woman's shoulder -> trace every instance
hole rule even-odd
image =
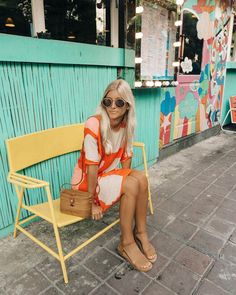
[[[92,115],[94,116],[90,116],[86,121],[85,124],[85,128],[90,129],[94,134],[98,134],[99,132],[100,121],[101,119],[100,115]]]

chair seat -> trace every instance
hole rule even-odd
[[[58,227],[63,227],[80,221],[84,219],[84,218],[79,217],[62,213],[60,211],[60,199],[55,199],[57,200],[53,200],[54,214],[55,214],[56,222]],[[46,202],[40,204],[29,206],[24,205],[23,208],[48,221],[48,222],[53,223],[50,210],[49,204],[50,203]]]

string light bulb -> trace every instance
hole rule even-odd
[[[154,82],[152,81],[146,81],[146,86],[151,87],[155,86],[154,85]]]
[[[143,6],[139,6],[137,7],[136,8],[136,14],[139,14],[143,12],[144,10]]]
[[[180,64],[179,61],[176,61],[172,63],[172,66],[175,67],[179,67]]]
[[[135,59],[135,63],[138,64],[142,63],[142,58],[140,57],[136,57]]]
[[[176,0],[176,4],[180,6],[182,6],[184,2],[184,0]]]
[[[162,86],[162,82],[160,81],[155,81],[155,86],[157,87],[161,87]]]
[[[140,81],[135,81],[135,87],[141,87],[142,86],[142,82]]]
[[[13,19],[10,17],[9,16],[6,20],[5,25],[7,27],[15,27],[15,25]]]
[[[180,47],[181,46],[181,42],[179,41],[177,41],[173,43],[173,46],[176,47]]]
[[[182,26],[182,21],[181,20],[177,20],[176,22],[175,20],[175,26],[178,26],[176,27],[181,26]]]
[[[143,33],[141,32],[137,32],[135,35],[136,40],[137,39],[141,39],[143,37]]]

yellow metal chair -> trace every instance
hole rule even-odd
[[[15,221],[14,236],[15,238],[18,229],[53,256],[60,261],[65,283],[68,283],[68,279],[65,261],[119,222],[119,219],[115,221],[64,256],[59,232],[59,228],[65,226],[81,221],[82,218],[70,215],[60,213],[59,199],[54,200],[51,194],[49,182],[37,179],[23,175],[16,172],[38,163],[61,155],[81,150],[83,140],[84,124],[75,124],[46,130],[18,137],[6,140],[7,151],[10,171],[8,177],[8,181],[14,185],[18,199],[18,207]],[[22,227],[23,224],[33,219],[37,216],[47,221],[53,225],[58,250],[58,254]],[[47,196],[47,202],[42,203],[35,205],[28,205],[23,203],[23,197],[25,189],[34,189],[37,188],[44,188]],[[135,142],[134,146],[141,148],[142,152],[145,172],[148,178],[147,164],[144,143]],[[34,214],[20,222],[20,212],[22,208]],[[151,214],[153,214],[153,208],[149,187],[149,202]]]

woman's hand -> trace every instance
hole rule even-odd
[[[101,219],[103,216],[102,212],[102,208],[99,206],[93,203],[92,206],[92,215],[91,213],[92,219],[97,220]]]

